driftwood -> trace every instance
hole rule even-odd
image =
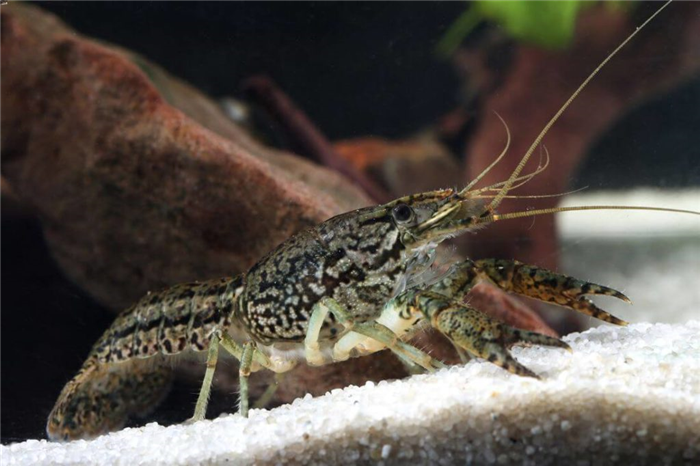
[[[77,36],[56,19],[28,6],[13,4],[2,10],[3,96],[2,120],[3,174],[16,196],[39,214],[53,255],[69,277],[111,309],[123,308],[148,291],[182,281],[241,273],[289,235],[338,213],[372,203],[363,193],[336,173],[299,158],[260,146],[235,126],[206,97],[139,57],[136,64],[133,55]]]
[[[464,79],[471,82],[470,93],[480,95],[480,120],[465,150],[465,179],[471,179],[491,163],[504,146],[505,133],[501,122],[493,116],[495,111],[507,122],[513,137],[508,157],[495,167],[483,181],[485,185],[506,179],[542,128],[574,91],[577,85],[660,4],[642,4],[633,18],[627,11],[600,4],[585,9],[578,18],[575,42],[566,51],[546,51],[533,46],[518,44],[510,51],[510,63],[495,70],[488,68],[489,57],[483,49],[471,50],[465,47],[455,56],[455,62]],[[612,60],[562,116],[543,142],[552,156],[549,169],[512,194],[529,195],[561,193],[566,191],[588,149],[601,135],[632,108],[692,76],[700,67],[700,33],[699,5],[680,1],[667,9]],[[553,216],[544,216],[534,222],[530,218],[498,223],[490,227],[488,235],[476,235],[470,242],[471,254],[481,257],[501,256],[554,268],[559,262]],[[559,198],[505,200],[500,211],[555,207]],[[536,154],[530,165],[534,171],[538,158]]]

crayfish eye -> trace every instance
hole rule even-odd
[[[395,220],[400,223],[404,223],[407,222],[413,218],[413,211],[408,205],[404,204],[400,204],[392,209],[392,214]]]

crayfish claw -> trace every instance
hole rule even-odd
[[[515,328],[509,326],[503,325],[507,338],[508,344],[516,344],[520,343],[541,345],[562,348],[572,353],[571,347],[565,342],[557,338],[535,332]]]
[[[540,267],[524,264],[514,260],[486,259],[475,262],[479,273],[503,290],[569,308],[612,324],[624,326],[626,322],[599,308],[585,295],[611,296],[631,304],[630,299],[622,293],[611,288],[550,271]]]
[[[436,306],[437,311],[431,318],[432,325],[449,339],[456,346],[475,356],[482,358],[516,375],[525,376],[540,379],[538,375],[515,360],[507,349],[514,344],[536,344],[561,348],[571,351],[571,347],[560,339],[530,331],[513,328],[498,321],[474,309],[462,304],[445,300],[445,306]],[[434,295],[431,304],[436,304]]]

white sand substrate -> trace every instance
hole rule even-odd
[[[575,352],[540,347],[514,348],[513,353],[519,360],[542,376],[542,381],[514,376],[481,361],[403,380],[345,388],[317,398],[308,397],[270,411],[253,409],[249,420],[234,414],[188,426],[163,427],[155,424],[125,430],[88,441],[61,444],[34,440],[2,448],[2,465],[43,464],[237,464],[318,463],[449,464],[471,462],[478,464],[700,464],[700,320],[681,324],[634,324],[626,328],[603,326],[564,338]]]

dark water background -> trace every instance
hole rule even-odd
[[[454,108],[459,101],[459,81],[449,61],[437,59],[434,45],[466,6],[458,2],[58,2],[36,2],[44,8],[53,12],[81,33],[132,49],[213,97],[240,96],[243,79],[262,72],[275,80],[331,140],[368,135],[403,137],[415,133]],[[700,138],[696,132],[700,125],[700,77],[683,86],[642,106],[603,137],[571,185],[618,189],[642,185],[667,187],[700,185]],[[647,57],[663,66],[663,57]],[[571,82],[572,91],[581,83]]]

